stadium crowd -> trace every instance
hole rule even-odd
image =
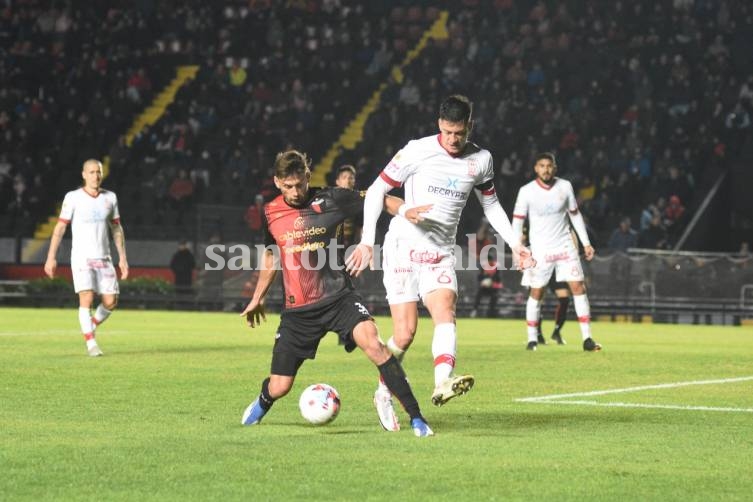
[[[531,160],[535,151],[554,150],[563,177],[572,180],[596,246],[620,248],[627,241],[646,247],[671,247],[717,170],[731,157],[752,157],[753,69],[749,50],[753,32],[753,6],[741,0],[637,0],[632,2],[475,0],[424,2],[347,2],[335,0],[277,2],[249,0],[216,4],[197,1],[83,2],[58,3],[51,0],[5,1],[0,19],[0,234],[29,234],[36,221],[51,213],[64,192],[74,185],[80,158],[110,156],[110,176],[105,185],[119,193],[126,226],[187,225],[198,202],[251,206],[258,194],[268,199],[274,191],[270,173],[274,153],[292,145],[319,159],[380,83],[391,79],[379,106],[367,122],[363,141],[353,150],[343,150],[334,165],[355,164],[361,187],[369,183],[401,144],[436,130],[436,107],[443,96],[456,91],[470,96],[475,104],[474,140],[494,153],[502,201],[509,212],[518,188],[532,178]],[[200,64],[197,79],[182,88],[160,122],[138,134],[129,147],[124,136],[134,117],[171,78],[177,64]],[[402,82],[390,78],[390,71],[441,10],[449,9],[448,40],[432,40],[406,71]],[[475,232],[480,210],[468,211],[461,234]],[[618,233],[629,217],[627,238]]]

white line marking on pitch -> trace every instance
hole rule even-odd
[[[675,388],[694,385],[704,385],[733,383],[753,380],[753,376],[711,380],[691,381],[641,386],[585,392],[539,396],[515,399],[516,402],[547,404],[562,404],[617,407],[650,408],[671,409],[701,411],[746,412],[753,413],[753,408],[736,408],[681,405],[671,405],[619,402],[615,403],[580,400],[572,400],[568,398],[595,396],[642,391],[646,390]]]

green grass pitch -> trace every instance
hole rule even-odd
[[[317,359],[304,364],[292,393],[277,403],[259,427],[242,427],[239,422],[243,409],[257,394],[261,380],[267,375],[277,319],[273,314],[261,329],[250,330],[236,314],[117,310],[97,334],[105,357],[88,358],[77,325],[76,309],[0,309],[0,500],[309,500],[481,501],[494,500],[750,500],[753,495],[753,328],[593,323],[594,337],[605,346],[601,353],[583,353],[577,323],[570,320],[563,331],[569,345],[541,347],[537,352],[525,352],[525,321],[459,319],[458,371],[476,375],[474,390],[438,409],[429,403],[433,384],[430,322],[424,318],[404,365],[425,415],[437,436],[415,439],[402,412],[402,432],[382,432],[371,402],[378,372],[359,350],[346,355],[332,334],[323,339]],[[304,423],[297,410],[298,395],[305,386],[320,381],[336,386],[342,397],[341,415],[331,424],[319,428]],[[389,318],[377,319],[384,340],[390,335]]]

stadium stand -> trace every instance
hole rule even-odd
[[[603,255],[620,220],[629,217],[640,248],[668,250],[685,241],[708,251],[736,251],[753,240],[753,206],[744,188],[753,181],[747,167],[753,159],[753,45],[753,5],[743,0],[637,0],[630,2],[512,0],[362,1],[318,0],[277,2],[228,0],[221,2],[143,0],[136,2],[26,0],[4,2],[0,16],[0,236],[30,237],[39,223],[54,213],[64,193],[78,183],[78,168],[85,157],[109,158],[110,173],[104,185],[118,192],[128,239],[173,240],[187,236],[193,240],[259,241],[243,217],[258,195],[268,199],[275,193],[269,170],[276,152],[291,145],[307,152],[317,165],[316,179],[331,181],[331,170],[346,162],[356,165],[361,189],[369,183],[403,143],[436,131],[436,105],[449,92],[465,93],[475,102],[474,140],[493,151],[499,192],[509,213],[518,188],[531,178],[530,159],[537,150],[554,150],[563,176],[573,181],[596,246]],[[195,77],[179,87],[155,123],[131,131],[134,122],[186,64],[199,67]],[[472,197],[459,234],[475,233],[481,213]],[[720,277],[739,269],[714,255],[706,260]],[[701,241],[685,240],[687,228],[705,226]],[[634,268],[626,277],[631,293],[643,282]],[[593,263],[593,273],[609,277],[613,264]],[[709,206],[708,196],[716,190],[721,193]],[[355,134],[347,131],[358,120]]]

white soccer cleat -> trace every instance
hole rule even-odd
[[[374,394],[374,404],[377,411],[378,417],[381,424],[384,429],[391,432],[399,431],[400,427],[397,415],[395,413],[391,394],[390,392],[379,387]]]
[[[94,344],[87,348],[88,354],[91,357],[96,357],[103,356],[104,354],[97,344]]]
[[[454,397],[467,393],[473,386],[475,382],[474,377],[470,375],[463,375],[461,376],[452,376],[448,378],[435,388],[434,392],[431,398],[433,404],[440,407]]]

